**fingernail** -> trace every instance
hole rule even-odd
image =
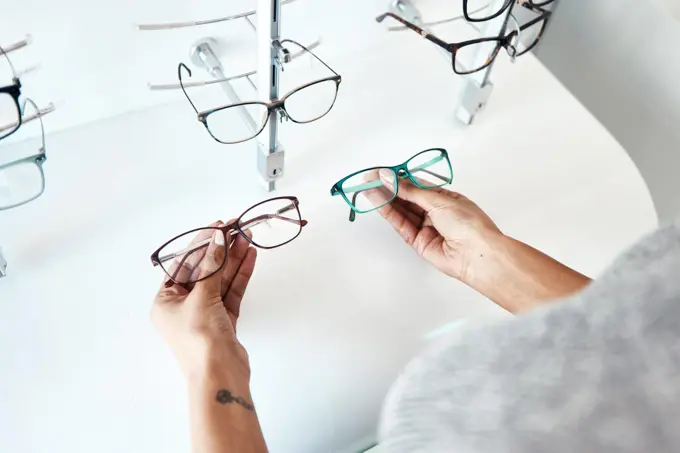
[[[225,244],[224,234],[220,231],[216,231],[213,238],[214,243],[219,246],[224,246]]]
[[[385,169],[381,169],[380,171],[379,169],[379,174],[380,178],[386,186],[387,185],[392,186],[394,183],[394,174],[392,171]]]

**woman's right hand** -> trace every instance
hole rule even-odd
[[[480,253],[484,253],[488,239],[503,235],[493,221],[473,202],[461,194],[440,188],[430,189],[421,189],[406,179],[399,179],[398,198],[391,203],[379,209],[379,213],[390,223],[408,245],[412,247],[420,256],[442,272],[457,279],[464,280],[471,262],[477,258]],[[380,174],[382,183],[391,189],[394,178],[392,171]]]

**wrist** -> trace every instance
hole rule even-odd
[[[508,238],[500,231],[487,230],[482,232],[469,242],[462,264],[460,274],[455,277],[467,285],[475,288],[475,282],[481,279],[485,279],[491,273],[495,272],[496,264],[500,261],[505,249],[505,242]]]
[[[238,342],[228,342],[209,339],[205,339],[203,347],[193,365],[186,373],[188,381],[195,383],[215,379],[225,379],[249,382],[250,376],[250,369],[248,355],[244,348]]]

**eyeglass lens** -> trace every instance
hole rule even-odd
[[[429,150],[418,154],[410,159],[407,163],[407,168],[418,185],[424,188],[434,188],[443,186],[452,182],[453,177],[452,173],[452,169],[445,153],[440,150]]]
[[[211,242],[216,235],[224,235],[224,232],[216,228],[205,228],[199,230],[186,233],[166,245],[159,253],[159,260],[162,268],[171,279],[177,283],[183,285],[197,282],[208,277],[218,271],[224,264],[226,260],[226,254],[223,255],[222,260],[215,260],[212,256],[205,260]]]
[[[542,30],[545,25],[545,20],[542,20],[522,30],[521,33],[520,38],[516,40],[517,56],[521,55],[527,52],[533,48],[538,42],[540,38]]]
[[[0,168],[0,209],[4,209],[22,204],[35,198],[43,192],[44,188],[44,179],[42,170],[39,165],[32,161],[24,161],[4,168]]]
[[[248,140],[256,136],[263,128],[267,121],[269,111],[267,105],[260,103],[250,103],[243,105],[230,107],[215,111],[206,117],[206,123],[209,130],[213,137],[219,141],[225,143],[237,143]],[[245,108],[248,113],[254,122],[255,130],[251,130],[242,120],[242,112],[241,108]]]
[[[497,15],[508,7],[513,0],[507,0],[503,2],[499,2],[498,0],[467,0],[466,9],[466,14],[471,20],[478,21],[482,21],[487,20]]]
[[[293,240],[300,234],[302,227],[302,220],[297,206],[293,200],[284,198],[269,200],[251,208],[240,217],[238,224],[240,229],[251,234],[251,240],[254,245],[264,248],[274,248],[285,244]]]
[[[397,176],[393,169],[385,167],[386,168],[379,168],[369,169],[354,175],[342,182],[341,190],[349,203],[357,212],[362,213],[369,212],[384,206],[394,200],[396,196]],[[380,177],[380,171],[386,172],[391,175],[391,186],[384,185]]]
[[[19,123],[20,113],[17,105],[13,96],[8,93],[0,93],[0,138],[7,136],[15,130]]]
[[[460,47],[455,54],[453,62],[455,72],[459,74],[473,73],[482,69],[490,64],[497,55],[500,49],[500,42],[496,39],[489,40]]]
[[[304,87],[293,92],[286,98],[285,105],[286,111],[291,120],[300,123],[308,123],[319,119],[327,114],[331,109],[335,102],[337,94],[337,83],[333,80],[327,80]]]

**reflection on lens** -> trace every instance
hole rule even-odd
[[[231,107],[219,110],[207,115],[206,122],[209,130],[213,137],[224,143],[236,143],[248,140],[256,136],[267,121],[268,113],[268,109],[266,105],[259,103],[252,103],[239,106]],[[257,129],[256,131],[251,131],[243,120],[242,115],[241,108],[245,108],[253,119]]]
[[[452,182],[452,170],[448,159],[445,152],[441,150],[430,150],[418,154],[409,160],[407,164],[407,168],[421,187],[430,188],[440,187]]]
[[[18,128],[19,120],[19,110],[13,97],[7,93],[0,93],[0,138],[8,135]]]
[[[226,252],[223,256],[221,261],[216,261],[213,257],[205,255],[215,234],[224,234],[221,230],[213,228],[205,228],[192,232],[186,233],[165,246],[159,253],[159,260],[164,271],[177,283],[183,285],[197,282],[217,272],[226,261]]]
[[[292,120],[299,123],[305,123],[314,121],[326,115],[333,106],[337,95],[337,83],[333,80],[327,80],[303,88],[290,94],[286,99],[285,104],[286,111]]]
[[[462,74],[475,72],[487,66],[493,61],[499,50],[500,44],[497,39],[489,39],[489,40],[460,47],[455,53],[454,62],[454,68],[456,73]]]
[[[252,236],[252,242],[256,245],[263,248],[271,248],[280,246],[294,239],[300,234],[302,226],[302,222],[299,211],[295,202],[290,199],[273,199],[260,204],[252,208],[244,214],[239,220],[239,228],[245,232],[249,232]]]
[[[468,0],[466,12],[469,18],[473,20],[485,20],[496,15],[508,7],[512,0],[507,0],[501,3],[496,0]]]
[[[379,208],[389,203],[396,197],[395,190],[397,186],[397,177],[395,173],[392,169],[381,169],[386,170],[392,174],[392,181],[391,187],[384,185],[379,175],[380,169],[373,169],[354,175],[342,183],[341,189],[356,211],[362,213],[369,212]]]
[[[15,164],[0,169],[0,209],[4,209],[20,205],[38,197],[44,192],[44,179],[42,169],[33,161]]]

